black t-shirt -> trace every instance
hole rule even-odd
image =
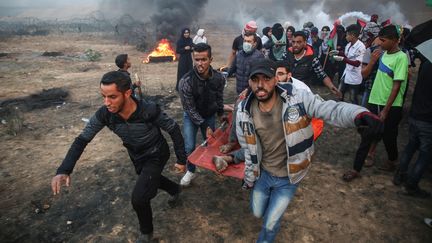
[[[244,36],[240,35],[236,37],[233,42],[232,49],[237,51],[241,51],[243,46],[243,37]],[[257,37],[257,48],[255,49],[261,50],[262,48],[262,41],[260,37],[258,35]]]
[[[417,82],[415,88],[413,95],[411,110],[410,116],[417,120],[428,122],[432,122],[432,65],[430,61],[422,57],[422,62],[419,69]]]

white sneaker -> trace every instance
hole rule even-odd
[[[424,218],[424,222],[430,227],[432,228],[432,219],[430,218]]]
[[[186,173],[181,180],[180,183],[181,186],[189,186],[192,180],[196,177],[195,173],[188,171]]]

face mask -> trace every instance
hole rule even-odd
[[[243,42],[243,51],[247,53],[251,53],[253,50],[252,44],[245,42]]]

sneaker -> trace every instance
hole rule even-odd
[[[399,186],[403,184],[405,182],[406,182],[407,177],[407,173],[405,172],[406,173],[401,173],[399,169],[398,169],[395,174],[393,178],[393,184],[397,186]]]
[[[381,165],[378,169],[389,172],[393,172],[396,168],[396,161],[392,161],[388,160],[386,162]]]
[[[179,186],[179,191],[173,195],[171,195],[167,202],[170,207],[174,207],[179,204],[180,198],[181,189]]]
[[[346,172],[343,175],[342,179],[347,182],[349,182],[356,178],[357,178],[361,177],[360,173],[354,170],[350,170]]]
[[[405,184],[405,193],[406,195],[418,198],[423,198],[421,199],[428,198],[432,195],[430,193],[424,190],[417,186],[411,186],[407,184]]]
[[[146,234],[142,234],[142,232],[135,242],[138,243],[148,243],[153,242],[153,233]]]
[[[188,171],[186,173],[181,180],[180,183],[181,186],[189,186],[192,180],[196,177],[195,173]]]
[[[424,222],[427,223],[425,224],[432,228],[432,219],[430,218],[424,218]]]

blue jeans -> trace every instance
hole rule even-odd
[[[238,163],[243,162],[245,161],[244,150],[245,149],[241,148],[239,149],[234,151],[229,154],[233,156],[234,162],[236,164],[240,164]]]
[[[251,196],[251,208],[254,215],[259,218],[263,217],[264,221],[257,242],[261,243],[273,242],[280,228],[280,220],[294,195],[299,184],[291,184],[288,177],[277,177],[273,176],[263,169],[261,169],[261,174],[259,178],[255,183]]]
[[[183,121],[184,122],[183,127],[183,134],[185,145],[185,151],[188,156],[195,150],[196,140],[196,136],[199,128],[201,132],[203,140],[207,139],[206,138],[206,131],[207,127],[210,127],[214,132],[215,128],[215,116],[210,117],[204,120],[206,121],[199,126],[197,125],[192,122],[189,116],[186,112],[184,112]],[[195,172],[196,166],[189,162],[187,164],[187,169],[191,172]]]
[[[366,89],[365,88],[363,95],[362,94],[361,106],[366,107],[367,107],[370,94],[370,90]]]
[[[413,156],[418,149],[419,152],[417,160],[414,165],[413,163],[412,169],[408,174],[407,179],[407,183],[411,186],[417,187],[420,180],[423,174],[427,169],[428,165],[432,160],[432,123],[416,120],[412,118],[409,118],[409,140],[401,157],[400,162],[400,173],[407,173],[410,162]]]

